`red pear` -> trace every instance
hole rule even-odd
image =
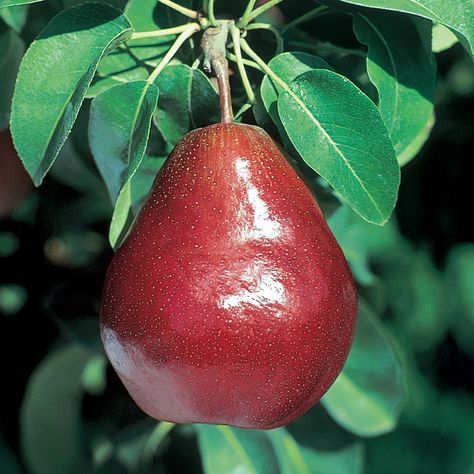
[[[101,311],[101,334],[109,359],[132,397],[145,412],[156,419],[182,423],[200,422],[232,425],[247,428],[268,429],[287,424],[310,409],[328,389],[341,370],[350,349],[357,313],[356,292],[347,263],[313,195],[267,134],[256,126],[224,123],[195,130],[181,140],[157,177],[151,193],[130,234],[113,259],[106,278]]]
[[[33,187],[32,181],[23,166],[15,150],[9,130],[0,132],[0,219],[8,216],[13,210],[19,206],[31,191]]]

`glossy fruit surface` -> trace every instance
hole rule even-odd
[[[15,150],[9,130],[0,132],[0,220],[8,215],[22,202],[32,189],[32,182],[28,174],[24,168]]]
[[[355,289],[346,261],[312,194],[263,129],[249,125],[217,124],[191,132],[178,144],[157,177],[152,191],[131,233],[114,257],[106,277],[101,312],[101,334],[108,357],[136,403],[153,418],[181,423],[202,422],[266,429],[286,424],[307,411],[327,390],[342,368],[352,341],[357,309]]]

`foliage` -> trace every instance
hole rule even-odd
[[[36,185],[45,184],[0,225],[0,259],[5,263],[0,282],[0,308],[3,339],[8,355],[22,359],[10,382],[13,387],[0,438],[0,471],[40,474],[164,472],[255,473],[469,472],[474,469],[472,399],[466,390],[443,387],[436,369],[443,346],[454,344],[465,360],[474,361],[473,244],[462,243],[443,249],[447,259],[434,261],[432,249],[408,240],[402,233],[394,209],[402,176],[401,194],[418,200],[418,192],[403,190],[403,178],[433,150],[431,132],[446,126],[450,104],[474,94],[472,59],[474,35],[474,8],[472,2],[432,0],[378,0],[272,1],[252,24],[244,14],[229,49],[234,110],[238,121],[259,124],[284,145],[288,158],[311,185],[349,262],[360,291],[360,313],[354,345],[344,369],[321,403],[290,426],[265,432],[204,425],[177,426],[148,419],[134,406],[107,364],[98,336],[97,311],[100,286],[112,250],[126,235],[168,153],[187,131],[218,121],[219,101],[214,82],[203,73],[197,39],[206,22],[197,23],[156,0],[112,0],[90,3],[73,0],[0,0],[0,131],[10,126],[18,155]],[[248,2],[215,1],[217,16],[240,18]],[[214,2],[179,1],[189,11],[214,7]]]

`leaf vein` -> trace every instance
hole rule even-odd
[[[375,210],[379,213],[380,216],[383,220],[383,215],[381,211],[376,202],[365,186],[363,182],[357,174],[352,166],[340,149],[338,147],[332,138],[322,126],[316,118],[306,106],[301,99],[297,96],[295,92],[290,89],[288,91],[293,97],[297,103],[310,118],[326,137],[330,144],[332,144],[337,153],[342,159],[349,169],[352,174],[355,178],[361,188],[366,194],[374,206]]]

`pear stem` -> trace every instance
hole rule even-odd
[[[234,119],[232,110],[230,86],[227,61],[225,57],[219,57],[218,59],[214,59],[212,63],[214,72],[215,72],[218,84],[219,90],[221,114],[221,123],[232,123]]]
[[[203,66],[207,73],[214,72],[218,82],[221,114],[221,123],[232,123],[234,119],[232,109],[230,84],[229,80],[228,65],[226,57],[226,46],[229,33],[230,21],[221,21],[218,27],[210,27],[205,30],[202,38],[201,45],[204,55]]]

